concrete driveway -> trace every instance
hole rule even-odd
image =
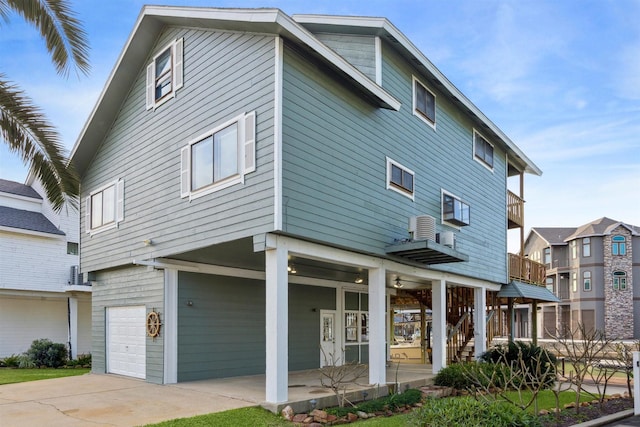
[[[169,385],[155,385],[139,380],[109,375],[87,374],[81,376],[35,381],[16,384],[0,385],[0,427],[11,427],[46,426],[50,427],[65,426],[138,426],[167,420],[256,405],[255,401],[221,394],[214,389],[184,387],[179,384]]]

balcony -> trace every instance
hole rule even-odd
[[[544,286],[546,277],[546,269],[544,265],[521,256],[514,254],[509,254],[509,274],[510,280],[515,280],[526,283]]]
[[[508,228],[510,229],[522,227],[524,226],[524,200],[515,194],[508,190],[507,195],[508,221]]]

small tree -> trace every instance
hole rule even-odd
[[[344,407],[347,403],[352,406],[356,406],[346,398],[347,387],[351,384],[356,384],[358,380],[367,375],[367,366],[356,362],[347,362],[341,363],[344,359],[344,350],[342,350],[343,358],[338,357],[332,353],[326,354],[321,347],[324,362],[324,366],[320,368],[321,380],[322,385],[331,389],[336,396],[339,407]]]

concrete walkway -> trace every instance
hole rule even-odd
[[[41,426],[53,427],[98,426],[138,426],[178,418],[187,417],[249,406],[256,406],[255,402],[221,395],[204,387],[197,389],[185,388],[178,385],[155,385],[139,380],[109,375],[85,374],[87,375],[4,385],[0,385],[0,427],[18,427]]]

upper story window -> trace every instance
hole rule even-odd
[[[582,241],[582,255],[583,257],[587,257],[591,256],[591,245],[590,238],[583,238]]]
[[[578,288],[577,285],[578,281],[577,280],[577,274],[578,273],[574,272],[572,274],[572,292],[576,293]]]
[[[413,114],[417,116],[431,126],[435,128],[436,122],[436,96],[430,91],[419,81],[413,76]]]
[[[414,200],[414,172],[411,170],[394,161],[387,157],[386,159],[387,163],[387,189],[390,189],[400,193]]]
[[[473,136],[474,158],[476,160],[491,170],[493,170],[494,158],[494,149],[493,145],[488,142],[484,137],[474,130]]]
[[[621,235],[617,235],[612,237],[612,255],[626,255],[626,238]]]
[[[584,271],[583,274],[583,290],[586,291],[591,291],[592,288],[591,283],[591,272],[589,271]]]
[[[612,285],[614,290],[626,290],[626,273],[621,271],[617,271],[613,273],[613,281]]]
[[[124,181],[120,179],[104,186],[90,193],[89,197],[86,198],[86,205],[85,224],[86,232],[92,234],[116,227],[120,222],[124,220]]]
[[[182,38],[173,42],[160,51],[147,66],[146,83],[146,106],[147,110],[155,108],[175,96],[175,92],[183,86],[183,40]]]
[[[181,148],[181,197],[196,198],[235,184],[244,182],[244,175],[255,170],[255,111],[247,114],[243,114],[228,121],[189,142],[188,146]]]
[[[570,243],[571,257],[572,259],[576,259],[577,257],[577,242],[576,240],[572,240]]]
[[[442,217],[443,221],[456,226],[465,226],[470,225],[470,206],[459,198],[443,191],[442,194]]]
[[[550,292],[555,294],[555,290],[554,281],[553,277],[547,277],[545,280],[545,285],[546,287]]]
[[[551,248],[549,247],[545,248],[544,249],[544,264],[548,267],[550,267],[551,263]]]

